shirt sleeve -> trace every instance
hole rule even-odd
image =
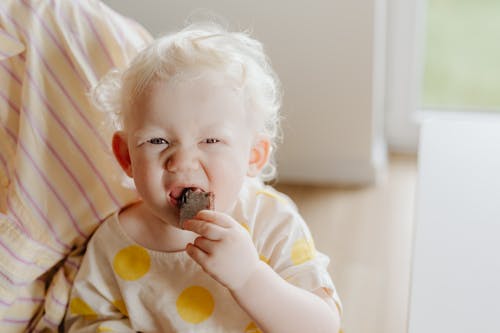
[[[342,306],[332,279],[328,273],[329,257],[317,250],[309,228],[293,203],[287,196],[269,188],[258,193],[258,198],[256,202],[258,212],[255,217],[253,238],[262,260],[268,263],[283,279],[296,286],[312,292],[322,288],[330,295],[341,312]]]

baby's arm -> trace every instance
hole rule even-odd
[[[229,216],[222,213],[207,210],[199,212],[196,219],[184,222],[184,228],[195,232],[200,235],[193,244],[188,245],[187,252],[210,275],[229,289],[235,299],[264,332],[284,332],[288,333],[299,332],[338,332],[340,323],[339,314],[333,300],[321,288],[312,293],[288,283],[269,266],[260,260],[254,245],[248,233],[242,226]]]
[[[264,332],[330,332],[335,333],[339,331],[340,319],[337,308],[333,300],[323,289],[319,289],[312,293],[288,283],[284,280],[265,263],[260,262],[257,269],[247,281],[247,283],[236,290],[231,290],[232,295],[240,305],[256,322]]]

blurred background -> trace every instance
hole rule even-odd
[[[423,120],[436,114],[473,114],[494,113],[500,109],[500,23],[500,0],[314,0],[305,1],[169,0],[104,0],[110,7],[142,24],[155,36],[183,27],[187,19],[207,10],[226,22],[231,29],[248,30],[262,42],[283,84],[284,141],[278,152],[279,178],[275,186],[294,199],[313,232],[318,249],[331,257],[330,271],[344,304],[343,324],[345,333],[406,333],[418,164],[419,127]]]

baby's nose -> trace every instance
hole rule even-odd
[[[199,162],[197,154],[192,149],[188,148],[178,148],[177,151],[172,154],[168,159],[166,163],[166,167],[169,172],[177,173],[179,172],[196,171],[199,167]]]

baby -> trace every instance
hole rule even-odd
[[[126,71],[109,73],[92,92],[99,108],[116,113],[120,129],[113,135],[112,150],[123,170],[134,182],[141,199],[125,207],[107,219],[92,236],[73,288],[64,328],[70,332],[305,332],[339,332],[340,302],[327,270],[328,258],[315,250],[309,230],[291,200],[262,182],[275,176],[273,154],[279,131],[279,111],[281,99],[279,84],[260,43],[246,34],[229,32],[215,24],[197,24],[158,39],[136,57]],[[187,191],[211,194],[213,209],[202,209],[193,218],[179,221],[181,205]]]

